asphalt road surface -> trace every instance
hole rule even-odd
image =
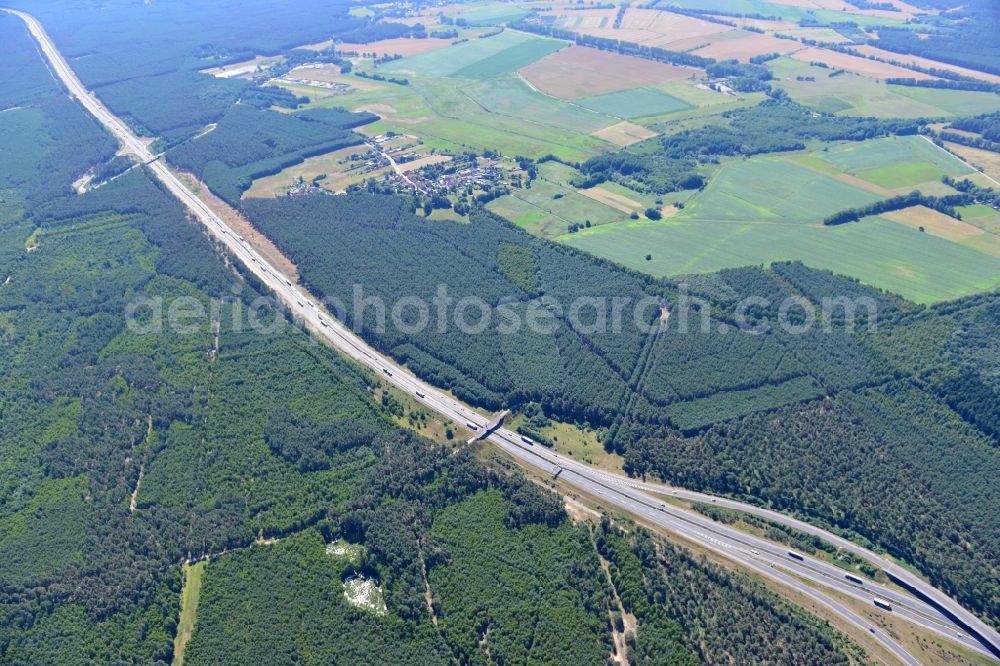
[[[485,438],[524,464],[544,473],[555,474],[565,483],[611,507],[627,513],[714,552],[810,598],[870,635],[905,664],[919,663],[895,641],[864,618],[818,588],[837,591],[872,605],[875,596],[891,603],[891,613],[984,654],[1000,655],[1000,636],[954,600],[916,576],[872,552],[821,529],[776,512],[727,499],[638,480],[595,469],[540,446],[527,444],[515,433],[500,427]],[[312,331],[347,356],[368,367],[424,405],[464,428],[468,422],[484,429],[492,416],[480,413],[420,379],[389,358],[382,355],[323,310],[311,296],[280,273],[206,205],[154,155],[132,131],[83,86],[37,20],[24,12],[2,9],[23,19],[51,65],[71,94],[120,141],[125,151],[135,155],[192,213]],[[751,513],[820,537],[867,560],[934,602],[929,602],[864,578],[861,585],[846,578],[846,571],[803,553],[790,554],[788,549],[664,501],[668,497],[703,502]]]

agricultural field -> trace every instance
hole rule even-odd
[[[626,121],[613,125],[594,132],[592,135],[617,146],[627,146],[640,141],[651,138],[657,135],[656,132],[640,125]]]
[[[708,272],[732,267],[792,259],[851,276],[919,302],[934,302],[1000,286],[1000,238],[995,234],[999,216],[986,206],[970,209],[968,222],[955,220],[926,209],[907,209],[834,229],[819,224],[829,214],[916,189],[928,194],[955,193],[939,181],[945,175],[960,177],[973,172],[967,165],[919,136],[901,136],[858,142],[842,142],[802,152],[760,156],[724,162],[704,190],[687,199],[683,209],[661,221],[629,220],[559,236],[561,242],[657,276]],[[621,185],[604,183],[601,190]],[[647,203],[626,195],[634,203]],[[624,200],[607,200],[611,206]]]
[[[1000,154],[990,151],[984,150],[949,142],[944,142],[948,150],[960,156],[984,175],[986,181],[982,184],[993,187],[1000,187]]]
[[[588,97],[577,100],[577,104],[586,108],[608,115],[632,120],[637,118],[666,115],[680,111],[684,111],[694,108],[682,100],[657,90],[643,88],[629,90]]]
[[[629,8],[625,13],[620,28],[612,28],[617,11],[608,9],[554,10],[542,14],[554,17],[556,26],[594,37],[616,39],[676,50],[692,49],[710,42],[709,37],[729,32],[734,32],[734,28],[701,19],[653,9]]]
[[[498,2],[490,2],[486,3],[480,3],[458,4],[443,8],[440,11],[451,19],[463,19],[468,25],[493,25],[519,19],[528,14],[528,10],[513,4]]]
[[[577,45],[573,45],[560,50],[521,69],[520,74],[535,88],[548,95],[564,99],[575,99],[670,82],[701,74],[700,70],[672,65]]]
[[[936,77],[900,67],[890,64],[826,49],[811,47],[794,51],[790,56],[800,62],[809,63],[820,62],[825,64],[832,70],[841,69],[873,79],[900,78],[911,78],[919,80],[928,80]]]
[[[940,182],[942,176],[961,177],[967,176],[974,172],[968,165],[919,136],[902,136],[876,139],[862,142],[844,142],[803,154],[797,154],[790,157],[797,163],[836,177],[840,177],[885,196],[904,194],[915,189],[932,195],[955,193]]]
[[[486,38],[478,39],[381,65],[378,70],[384,73],[418,77],[449,77],[473,79],[483,79],[519,69],[564,47],[568,43],[558,40],[548,39],[506,29],[503,33]]]
[[[850,11],[850,20],[862,27],[885,26],[902,26],[911,15],[906,12],[876,12],[860,11],[850,4],[842,4],[838,9],[818,8],[816,4],[801,2],[768,2],[764,0],[671,0],[670,4],[677,7],[707,11],[718,11],[724,14],[738,14],[774,17],[780,20],[796,23],[804,19],[820,22],[838,22],[844,20],[844,10]]]
[[[773,53],[788,53],[801,48],[800,44],[792,41],[752,32],[740,31],[735,31],[731,33],[724,33],[726,38],[713,40],[711,44],[694,50],[694,54],[719,60],[735,59],[744,62],[749,61],[751,57]]]
[[[608,127],[611,122],[607,116],[626,117],[619,105],[609,102],[603,109],[601,104],[590,104],[588,99],[578,100],[577,104],[571,105],[537,93],[519,78],[512,76],[504,76],[461,88],[462,92],[490,113],[509,117],[518,121],[554,126],[584,134],[589,134]],[[659,93],[650,93],[674,102],[681,108],[688,108],[686,104]]]
[[[724,268],[789,260],[799,260],[814,268],[822,268],[859,279],[865,283],[894,292],[920,303],[937,302],[997,288],[1000,284],[1000,260],[976,249],[915,230],[885,219],[869,218],[858,223],[831,227],[810,224],[713,221],[674,217],[660,222],[638,220],[589,229],[562,236],[559,240],[573,247],[655,276],[672,276],[716,271]]]
[[[750,101],[699,88],[691,77],[703,75],[703,71],[614,54],[507,29],[498,34],[435,49],[379,65],[366,58],[355,59],[357,71],[407,79],[408,85],[344,74],[335,66],[292,70],[289,76],[297,81],[280,80],[275,83],[310,100],[310,107],[338,107],[372,112],[381,118],[362,130],[370,136],[390,132],[416,135],[427,148],[451,154],[468,150],[497,150],[506,154],[538,158],[550,154],[570,162],[581,162],[593,156],[655,136],[657,131],[644,125],[709,109],[714,112]],[[585,66],[570,67],[576,55],[583,58]],[[596,87],[589,87],[588,70],[594,71]],[[323,85],[303,85],[304,81],[323,81]]]
[[[364,168],[364,161],[356,158],[370,151],[368,147],[363,145],[349,147],[319,156],[307,158],[301,163],[288,168],[277,174],[254,180],[251,188],[244,193],[244,198],[270,197],[284,194],[300,182],[316,182],[321,187],[333,192],[341,192],[351,185],[360,182],[366,178],[376,178],[388,171],[388,167],[374,171],[369,171]]]
[[[951,117],[957,115],[973,115],[1000,110],[1000,96],[982,92],[908,87],[888,84],[868,77],[849,72],[831,77],[835,70],[816,66],[788,57],[783,57],[768,63],[775,75],[777,84],[795,100],[822,112],[859,116],[870,116],[888,118],[922,118]],[[906,76],[917,73],[906,70]]]
[[[679,217],[701,220],[746,221],[783,221],[817,223],[827,216],[846,208],[862,206],[878,200],[879,196],[821,173],[800,166],[783,156],[760,156],[745,160],[735,160],[724,163],[703,191],[689,201]]]
[[[539,176],[528,189],[518,189],[489,203],[486,208],[541,237],[551,237],[566,233],[569,226],[574,224],[596,226],[618,222],[628,218],[629,212],[621,200],[615,201],[613,196],[601,196],[574,189],[569,181],[578,174],[575,170],[558,163],[547,162],[539,166]]]

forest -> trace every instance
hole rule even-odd
[[[0,170],[0,190],[31,206],[5,206],[0,221],[0,351],[0,662],[14,664],[171,664],[186,561],[206,559],[200,616],[186,654],[190,664],[382,662],[454,664],[465,653],[470,663],[485,663],[478,632],[486,630],[493,657],[530,655],[537,663],[581,663],[604,664],[611,650],[613,584],[603,574],[592,525],[571,523],[558,496],[467,449],[431,442],[397,426],[375,397],[376,379],[310,339],[264,296],[251,274],[245,274],[140,167],[80,196],[69,185],[89,167],[117,171],[113,143],[79,106],[64,99],[36,59],[32,85],[7,92],[34,106],[0,114],[0,130],[35,123],[11,149],[16,168]],[[809,620],[785,626],[784,619],[797,611],[760,585],[696,558],[676,558],[663,574],[685,612],[637,609],[636,649],[691,660],[725,661],[752,648],[752,662],[764,663],[775,646],[797,661],[841,661],[856,649],[828,627]],[[342,593],[344,579],[362,573],[384,591],[384,615],[353,606]],[[185,331],[157,324],[157,299],[202,307]],[[754,615],[690,614],[707,590],[725,608],[752,607]],[[335,539],[361,549],[360,561],[337,560],[327,549]],[[487,574],[510,584],[509,592],[467,584]],[[514,252],[504,264],[523,282],[527,265]],[[246,325],[251,307],[270,326],[256,331]],[[28,59],[0,59],[2,79]],[[3,48],[34,49],[23,34]],[[696,589],[684,586],[693,576],[703,581]]]
[[[869,43],[876,44],[880,48],[899,53],[925,57],[935,60],[993,74],[1000,74],[1000,46],[995,38],[1000,26],[1000,10],[992,0],[974,0],[957,7],[952,3],[939,0],[920,0],[914,4],[937,10],[946,9],[935,16],[928,16],[921,19],[934,25],[932,30],[917,32],[905,27],[880,27],[877,33],[877,39],[869,39]]]
[[[168,147],[200,132],[205,126],[217,121],[238,98],[250,104],[256,96],[274,94],[250,82],[201,74],[200,70],[248,60],[258,55],[278,55],[302,45],[326,40],[337,34],[343,40],[364,42],[412,33],[413,29],[397,24],[384,24],[348,14],[354,3],[344,1],[302,0],[277,12],[263,2],[249,6],[238,0],[221,0],[207,4],[190,0],[166,3],[136,3],[125,0],[108,0],[100,21],[93,20],[91,5],[65,0],[37,3],[30,0],[14,0],[7,5],[33,13],[40,20],[85,84],[141,135],[160,137]],[[6,16],[15,32],[24,33],[23,25]],[[36,51],[24,56],[37,58]]]
[[[995,406],[1000,395],[990,361],[973,356],[974,344],[996,343],[996,294],[949,303],[954,313],[918,306],[850,279],[789,262],[661,282],[536,238],[482,209],[473,209],[469,224],[424,221],[408,198],[359,194],[335,197],[319,196],[247,201],[246,214],[297,264],[303,282],[374,346],[404,362],[419,375],[480,407],[524,409],[537,402],[546,416],[595,428],[606,448],[624,454],[628,471],[771,505],[832,527],[912,563],[993,622],[998,615],[996,585],[976,572],[995,566],[1000,523],[975,508],[990,477],[1000,474]],[[464,334],[454,326],[428,326],[414,332],[404,311],[395,321],[387,311],[402,298],[414,296],[431,304],[441,285],[455,301],[474,294],[489,303],[488,327]],[[672,314],[663,326],[600,326],[601,316],[589,309],[576,321],[567,315],[576,298],[601,299],[615,296],[636,302],[653,297]],[[885,342],[921,320],[948,332],[943,343],[961,350],[962,362],[938,349],[912,349],[919,335]],[[812,304],[817,317],[814,328],[798,331],[779,326],[781,307],[789,298]],[[775,418],[800,439],[788,439],[787,474],[774,461]],[[525,321],[530,310],[547,312],[548,330],[501,330],[507,321]],[[952,334],[975,320],[978,338],[964,346]],[[961,459],[969,475],[950,476],[941,470],[946,458]],[[820,306],[842,296],[863,305],[855,311]],[[908,452],[897,437],[918,432],[921,444]],[[795,326],[807,320],[804,311],[793,307],[785,316]],[[354,297],[355,289],[386,304],[385,311]],[[909,356],[943,360],[917,369]],[[741,307],[747,297],[764,300],[749,308]],[[953,540],[966,533],[970,549]],[[645,310],[647,324],[661,311]],[[814,477],[796,473],[802,464]],[[837,446],[818,444],[833,438]]]
[[[353,113],[338,109],[319,108],[293,113],[281,113],[238,104],[230,107],[219,120],[215,128],[168,151],[167,158],[170,163],[193,173],[207,184],[212,191],[235,207],[239,207],[240,197],[254,179],[274,174],[311,156],[362,143],[362,136],[350,130],[376,120],[376,116],[366,112]]]

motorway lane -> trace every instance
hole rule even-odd
[[[126,150],[145,162],[154,175],[206,225],[210,232],[247,266],[264,283],[312,330],[347,355],[371,368],[427,406],[459,424],[473,423],[482,429],[489,422],[488,418],[417,378],[391,360],[372,349],[359,337],[315,306],[315,301],[273,268],[247,243],[236,234],[157,158],[139,138],[84,87],[36,20],[24,12],[5,10],[23,19],[38,42],[53,68],[75,98],[118,138]],[[536,450],[527,455],[518,435],[500,428],[488,438],[531,466],[548,472],[556,463],[565,470],[566,480],[577,487],[631,514],[638,515],[707,548],[726,556],[767,577],[784,583],[815,599],[856,626],[867,630],[869,623],[837,602],[805,585],[785,571],[844,591],[845,584],[839,581],[835,584],[826,564],[807,557],[800,562],[787,558],[780,560],[781,547],[719,524],[696,513],[669,506],[666,511],[644,492],[663,492],[670,489],[595,470],[551,452],[543,456]],[[900,614],[932,630],[940,632],[941,613],[913,598],[899,599]],[[875,632],[875,637],[905,663],[917,663],[888,637]],[[711,503],[713,497],[676,489],[687,497]],[[886,589],[882,595],[895,601],[902,595]],[[863,551],[885,569],[886,563],[867,551]],[[744,511],[744,506],[725,499],[726,504]],[[788,523],[787,517],[777,513],[777,521]],[[852,552],[861,548],[850,543]],[[955,629],[948,635],[955,639]]]
[[[751,514],[791,527],[820,538],[861,558],[884,571],[891,577],[922,593],[936,602],[935,614],[954,624],[954,620],[942,613],[938,608],[946,608],[952,615],[960,620],[963,626],[957,627],[949,635],[957,639],[959,633],[964,634],[962,642],[979,649],[985,644],[967,634],[976,633],[994,646],[991,656],[997,657],[996,647],[1000,645],[1000,636],[980,619],[963,608],[954,600],[916,575],[888,559],[880,556],[849,540],[805,522],[772,510],[721,497],[661,484],[642,481],[604,471],[591,469],[592,474],[602,477],[606,483],[630,487],[655,496],[668,496],[680,499],[710,504]],[[582,467],[577,461],[553,453],[549,459],[554,465]],[[508,432],[506,438],[516,442],[517,436]],[[831,565],[824,565],[833,570],[837,569]]]
[[[984,655],[988,654],[975,639],[957,628],[951,620],[934,607],[905,593],[866,579],[861,586],[847,581],[844,570],[822,561],[802,554],[802,562],[788,556],[789,549],[714,521],[700,514],[685,510],[622,486],[607,483],[588,474],[580,475],[577,468],[560,466],[563,470],[560,479],[572,474],[581,478],[574,484],[600,499],[610,501],[625,498],[626,505],[614,504],[632,513],[650,516],[653,523],[703,545],[710,544],[716,546],[715,550],[756,570],[756,562],[783,570],[812,583],[836,590],[870,605],[875,596],[891,601],[894,614],[950,640],[958,642]],[[522,459],[529,455],[538,455],[547,462],[547,450],[533,451],[522,449],[520,445],[503,439],[497,443],[515,457]],[[549,463],[551,469],[555,469],[556,464]]]

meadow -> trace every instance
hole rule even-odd
[[[636,88],[629,90],[621,91],[588,97],[577,100],[578,104],[589,109],[609,115],[631,120],[644,117],[664,115],[693,108],[692,106],[680,99],[656,90],[644,88]]]
[[[482,82],[461,88],[462,92],[479,104],[488,112],[509,117],[520,121],[554,126],[586,134],[597,131],[617,122],[607,117],[605,110],[586,104],[586,100],[580,100],[577,106],[535,92],[520,79],[511,75]]]

